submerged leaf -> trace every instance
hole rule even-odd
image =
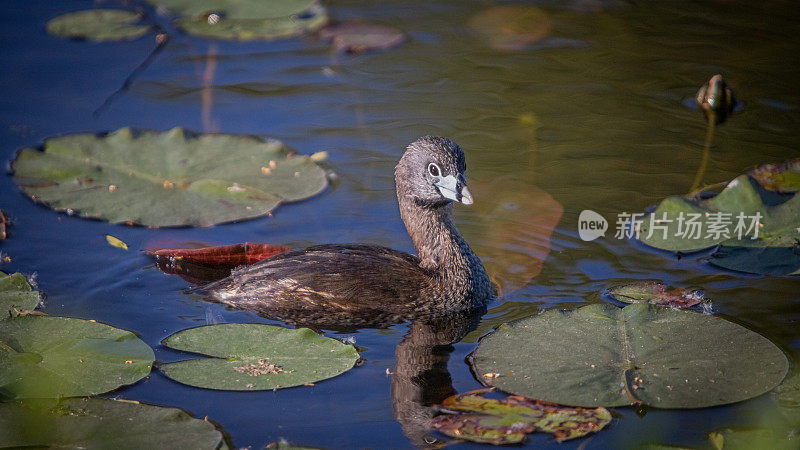
[[[315,0],[147,0],[150,4],[167,9],[179,16],[176,24],[189,34],[215,38],[244,40],[285,38],[315,31],[327,23],[328,18],[325,9]]]
[[[163,448],[166,442],[171,449],[213,449],[226,448],[222,433],[209,421],[193,418],[184,410],[147,405],[132,401],[122,401],[92,398],[70,398],[66,399],[40,399],[0,404],[0,448]]]
[[[585,406],[618,406],[640,403],[662,408],[698,408],[742,401],[770,391],[783,379],[788,369],[788,361],[782,351],[766,338],[741,326],[710,315],[638,303],[621,309],[607,304],[594,304],[568,312],[552,310],[510,325],[504,325],[480,341],[472,359],[474,374],[499,374],[480,381],[508,392],[562,404]]]
[[[103,9],[93,9],[65,14],[50,20],[47,24],[48,33],[63,37],[85,39],[93,41],[113,41],[137,39],[147,33],[150,27],[138,24],[141,19],[140,15],[131,11]]]
[[[641,281],[614,286],[603,291],[603,293],[618,301],[629,304],[632,303],[648,303],[663,306],[682,309],[688,308],[698,304],[705,299],[702,291],[692,291],[674,288],[669,288],[659,281]]]
[[[19,273],[8,275],[0,272],[0,320],[18,316],[21,312],[33,310],[42,300],[42,296],[40,292],[33,290],[25,277]]]
[[[279,141],[264,141],[255,137],[219,134],[197,135],[178,128],[165,132],[135,132],[124,128],[107,135],[81,134],[48,139],[42,151],[28,148],[20,151],[12,165],[15,180],[27,194],[55,209],[88,217],[102,218],[114,223],[127,222],[150,226],[205,226],[260,216],[269,212],[280,204],[310,197],[322,191],[327,185],[326,173],[306,156],[297,156]]]
[[[593,408],[569,407],[547,402],[542,402],[519,396],[510,396],[502,400],[488,399],[482,396],[485,390],[477,390],[449,397],[444,400],[441,406],[447,413],[433,418],[432,427],[449,436],[483,443],[500,444],[519,443],[527,433],[538,432],[552,433],[559,442],[584,436],[589,433],[598,431],[610,422],[611,418],[609,411],[604,408]]]
[[[288,329],[276,326],[257,324],[222,324],[199,327],[181,331],[165,339],[161,344],[174,349],[203,354],[210,358],[196,359],[161,365],[160,370],[168,377],[179,382],[202,388],[230,390],[263,390],[296,386],[318,381],[336,376],[352,368],[360,357],[353,346],[319,335],[308,329]]]
[[[107,392],[124,385],[131,384],[148,375],[154,360],[154,354],[151,348],[130,332],[92,321],[71,318],[42,316],[21,316],[0,321],[0,397],[13,398],[47,398],[92,395]]]
[[[548,36],[553,26],[552,20],[547,13],[537,7],[518,5],[504,5],[502,6],[493,6],[477,14],[469,20],[467,25],[488,40],[490,46],[496,50],[509,51],[523,50],[530,45]]]
[[[473,209],[477,216],[487,219],[481,223],[477,223],[475,227],[478,231],[472,239],[468,239],[476,252],[482,257],[486,269],[492,280],[498,287],[501,296],[523,288],[540,273],[544,262],[550,252],[550,236],[562,217],[563,207],[551,195],[537,187],[520,181],[505,179],[496,179],[489,182],[478,180],[469,180],[470,188],[476,197],[493,199],[486,202],[476,202]]]
[[[353,54],[360,54],[374,50],[382,50],[397,46],[405,41],[405,36],[403,32],[395,28],[380,25],[376,25],[354,22],[344,22],[324,27],[319,33],[320,37],[325,40],[331,40],[337,51]]]

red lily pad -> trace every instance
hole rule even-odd
[[[523,396],[513,395],[501,400],[489,399],[482,396],[490,389],[480,389],[452,396],[444,400],[441,406],[447,413],[434,418],[432,424],[433,428],[449,436],[481,443],[488,443],[497,445],[517,443],[522,441],[527,433],[538,432],[552,433],[559,442],[584,436],[592,432],[599,431],[611,421],[611,416],[608,410],[602,407],[594,408],[572,407],[534,400]]]
[[[747,174],[753,178],[766,189],[782,193],[790,193],[800,191],[800,158],[796,158],[780,164],[765,164],[753,170]]]
[[[198,248],[178,247],[163,247],[147,249],[146,253],[155,258],[156,266],[164,273],[176,275],[193,284],[200,285],[223,278],[229,275],[231,269],[239,266],[252,264],[280,253],[288,251],[289,247],[271,244],[246,242],[232,245],[206,246]]]
[[[157,258],[170,258],[174,260],[184,260],[195,263],[230,268],[251,264],[289,250],[289,247],[271,244],[246,242],[237,244],[227,245],[210,246],[199,248],[173,247],[164,247],[145,250],[148,254]]]
[[[681,309],[689,308],[698,304],[706,299],[702,291],[690,290],[668,287],[659,281],[641,281],[631,283],[618,285],[604,290],[603,294],[616,300],[627,304],[634,303],[645,303]]]

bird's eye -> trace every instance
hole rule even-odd
[[[440,168],[434,163],[430,163],[428,166],[428,171],[431,175],[435,177],[439,177],[441,174]]]

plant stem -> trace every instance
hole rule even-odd
[[[709,158],[710,158],[711,146],[715,129],[716,122],[713,112],[709,117],[701,163],[699,167],[689,192],[691,193],[696,191],[699,187],[707,167]]]

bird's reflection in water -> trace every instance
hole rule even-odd
[[[485,307],[467,311],[444,314],[426,314],[404,319],[410,320],[409,330],[395,349],[396,361],[391,380],[391,398],[395,418],[412,444],[420,447],[431,446],[439,441],[431,432],[430,423],[435,414],[434,405],[441,403],[447,397],[456,394],[447,366],[454,344],[460,341],[466,334],[475,329],[486,311]],[[397,317],[376,312],[375,316],[343,317],[337,322],[334,315],[311,322],[308,317],[294,316],[285,309],[276,314],[261,310],[260,315],[267,318],[280,320],[292,325],[312,328],[318,330],[322,328],[339,331],[351,331],[355,328],[385,328],[398,323]]]
[[[430,434],[430,423],[435,413],[432,405],[439,404],[447,397],[456,394],[447,365],[453,348],[452,344],[456,343],[476,327],[486,309],[465,313],[415,319],[410,325],[409,330],[395,350],[396,362],[391,385],[391,396],[395,419],[401,424],[404,433],[414,445],[423,446],[435,444],[438,440]]]
[[[405,322],[409,323],[409,330],[395,349],[396,361],[391,380],[391,398],[395,418],[400,424],[404,433],[413,445],[423,447],[435,445],[440,442],[431,432],[430,423],[436,412],[433,406],[440,403],[446,398],[457,393],[452,385],[452,381],[447,365],[454,345],[476,328],[486,311],[485,307],[457,312],[433,312],[417,313],[408,310],[403,314],[384,311],[377,308],[355,315],[342,311],[324,314],[310,314],[307,309],[281,308],[263,308],[254,310],[261,316],[268,319],[281,321],[291,326],[311,328],[319,332],[324,329],[333,331],[350,332],[365,328],[380,329]],[[194,275],[206,282],[218,277],[204,277],[204,273],[195,272]],[[189,290],[190,295],[197,295],[199,291]],[[215,301],[199,295],[203,300]]]

